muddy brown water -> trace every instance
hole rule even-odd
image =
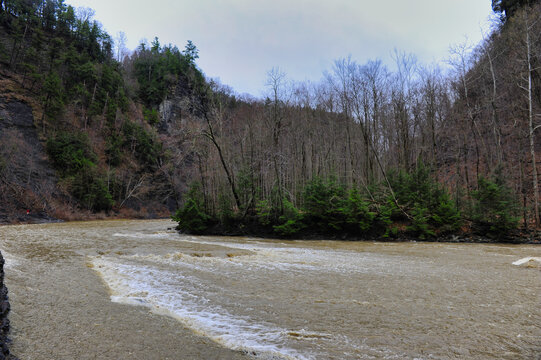
[[[242,238],[188,236],[176,234],[169,220],[147,221],[108,221],[0,227],[0,248],[6,259],[6,283],[10,291],[12,334],[12,352],[22,359],[389,359],[540,359],[541,352],[541,247],[533,245],[344,242],[336,241],[289,241]]]

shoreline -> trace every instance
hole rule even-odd
[[[407,234],[398,234],[394,236],[385,237],[380,235],[366,234],[363,236],[352,236],[348,234],[341,234],[331,235],[305,231],[290,237],[280,236],[275,233],[266,231],[249,231],[236,229],[232,231],[229,231],[219,227],[213,227],[205,231],[198,233],[183,232],[175,228],[181,234],[203,236],[249,237],[283,240],[307,240],[352,241],[401,242],[451,243],[496,244],[541,245],[541,230],[533,229],[526,230],[522,229],[517,229],[512,231],[508,234],[499,238],[481,235],[472,231],[468,232],[463,231],[455,233],[451,233],[423,239]]]
[[[46,224],[55,223],[74,222],[91,221],[114,220],[149,220],[170,219],[170,216],[150,214],[134,216],[128,216],[118,213],[113,215],[109,215],[101,213],[88,215],[86,214],[77,214],[71,219],[66,219],[56,218],[43,213],[37,213],[14,215],[7,215],[0,212],[0,226],[11,225],[36,224]]]
[[[422,239],[402,234],[394,237],[387,237],[368,235],[363,237],[353,236],[335,236],[323,235],[316,233],[305,233],[295,237],[279,237],[275,233],[242,231],[229,231],[214,228],[209,231],[195,234],[178,232],[187,235],[240,237],[270,238],[280,240],[314,240],[359,241],[394,242],[470,243],[475,244],[483,243],[492,244],[510,244],[541,245],[541,230],[530,229],[526,230],[520,228],[511,232],[511,234],[502,238],[492,238],[471,232],[463,232],[443,235],[425,239]],[[0,227],[10,225],[66,223],[91,221],[124,220],[159,220],[171,219],[167,216],[157,216],[153,215],[143,216],[125,216],[121,214],[110,215],[100,214],[96,214],[96,216],[82,216],[76,219],[70,220],[59,219],[40,214],[33,214],[20,216],[16,218],[16,222],[8,222],[6,215],[0,214]]]

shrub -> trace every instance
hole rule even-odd
[[[49,138],[46,144],[46,150],[53,165],[62,177],[74,175],[78,173],[82,170],[94,164],[97,159],[97,157],[90,147],[89,140],[86,134],[82,133],[74,133],[62,132],[53,137]]]
[[[510,188],[506,185],[500,170],[497,170],[493,180],[488,180],[481,176],[478,181],[478,190],[472,192],[472,196],[474,200],[472,219],[477,232],[482,232],[489,236],[496,237],[504,236],[510,231],[517,228],[519,220],[517,216],[519,207],[517,201],[513,196]]]
[[[306,184],[301,194],[302,210],[298,210],[288,201],[285,213],[280,220],[284,223],[277,228],[282,232],[298,232],[305,228],[309,228],[313,231],[328,235],[345,234],[361,234],[370,231],[373,227],[376,214],[370,211],[368,206],[357,189],[348,191],[333,178],[324,179],[316,177]]]
[[[448,193],[441,188],[441,192],[438,196],[437,201],[435,204],[436,206],[431,216],[431,220],[440,233],[447,233],[455,231],[459,229],[461,225],[462,221],[462,217],[455,204]]]
[[[69,191],[79,202],[82,206],[90,210],[96,211],[109,210],[114,203],[107,187],[102,177],[99,173],[94,162],[98,159],[95,154],[91,149],[86,134],[80,133],[73,133],[63,132],[54,137],[49,138],[46,145],[46,150],[54,167],[67,185]]]
[[[235,224],[238,220],[236,216],[235,212],[233,208],[233,200],[231,194],[225,188],[220,191],[218,196],[217,215],[218,219],[223,227],[228,231],[235,229]]]
[[[281,224],[273,226],[274,231],[279,235],[288,237],[296,235],[300,232],[305,228],[305,224],[303,222],[303,217],[299,210],[291,202],[286,199],[283,200],[284,211],[283,215],[279,219]]]
[[[344,205],[344,215],[348,229],[355,233],[356,232],[366,233],[373,227],[376,214],[370,211],[368,203],[362,199],[360,192],[356,189],[352,189],[349,193]]]
[[[384,237],[388,237],[389,235],[388,230],[390,226],[393,222],[392,220],[392,216],[394,208],[394,203],[388,199],[387,203],[380,205],[375,219],[377,226],[382,228],[385,230]]]
[[[256,210],[256,217],[257,219],[261,225],[266,226],[270,224],[272,220],[272,213],[273,211],[270,205],[268,200],[260,200],[256,205],[255,212]]]
[[[178,222],[177,229],[189,233],[200,234],[206,231],[210,224],[212,217],[206,213],[203,196],[200,184],[194,181],[191,186],[189,191],[187,194],[185,202],[182,208],[178,209],[173,217],[173,220]]]
[[[429,223],[429,219],[426,214],[428,211],[427,209],[416,203],[412,211],[412,216],[411,225],[407,227],[407,230],[419,237],[419,239],[423,240],[429,237],[435,236],[435,232],[430,228]]]
[[[79,200],[82,205],[86,208],[95,211],[105,211],[110,210],[114,203],[111,195],[108,190],[102,177],[97,172],[95,164],[84,169],[75,176],[71,178],[71,192],[75,198]]]
[[[155,125],[159,123],[160,120],[158,111],[155,109],[148,109],[144,107],[143,108],[143,114],[145,121],[151,125]]]
[[[391,173],[389,179],[397,201],[400,206],[409,217],[410,225],[405,229],[422,239],[435,235],[437,232],[442,233],[456,230],[460,227],[461,217],[459,212],[445,188],[434,179],[429,168],[425,167],[423,163],[419,163],[415,170],[410,173],[403,172]],[[406,217],[405,215],[400,215],[395,211],[391,215]]]
[[[130,121],[126,121],[123,126],[122,130],[125,140],[125,147],[129,148],[134,152],[137,159],[142,162],[146,169],[151,171],[157,168],[160,161],[160,157],[163,152],[162,145],[157,139],[156,134],[146,131],[142,126]]]
[[[340,185],[332,178],[326,180],[316,177],[307,183],[302,193],[302,197],[303,205],[302,209],[305,214],[306,225],[325,233],[329,233],[343,230],[346,223],[345,196],[346,192],[344,188]]]

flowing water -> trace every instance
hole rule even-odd
[[[166,220],[153,221],[119,221],[13,226],[0,228],[1,249],[7,260],[8,285],[10,272],[19,273],[12,279],[12,283],[43,274],[20,273],[29,264],[42,263],[41,272],[67,263],[80,270],[80,278],[92,273],[102,279],[100,286],[108,290],[111,303],[127,304],[132,308],[145,309],[164,322],[175,318],[178,328],[186,328],[222,347],[250,357],[266,359],[453,359],[538,359],[541,355],[541,247],[532,245],[498,245],[476,244],[345,242],[339,241],[293,241],[180,235],[171,229],[175,224]],[[15,296],[22,300],[25,289],[19,288]],[[26,309],[14,304],[14,309],[22,314]],[[62,297],[48,289],[48,297]],[[149,337],[163,337],[160,333],[148,333]],[[171,359],[184,357],[171,351]],[[128,335],[114,341],[131,341]],[[92,301],[79,306],[92,308]],[[19,324],[12,320],[15,330]],[[35,354],[27,358],[41,358]]]

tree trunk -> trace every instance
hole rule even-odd
[[[532,179],[534,195],[534,218],[536,226],[539,227],[540,223],[539,206],[539,196],[538,179],[535,148],[535,133],[533,108],[532,87],[532,73],[533,71],[531,61],[531,49],[529,30],[530,30],[527,26],[526,33],[527,59],[528,67],[528,86],[527,90],[528,96],[528,100],[529,136],[529,143],[532,166]]]
[[[209,131],[204,135],[211,140],[218,152],[219,157],[223,168],[226,173],[227,178],[238,210],[242,209],[241,208],[241,204],[240,199],[237,193],[235,185],[234,180],[223,156],[222,150],[215,137],[212,126],[207,114],[205,113],[204,115],[208,125]]]

